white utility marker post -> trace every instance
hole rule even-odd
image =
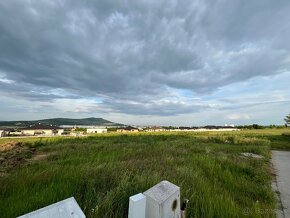
[[[146,197],[146,218],[179,218],[181,217],[180,210],[180,188],[177,186],[167,181],[162,181],[156,185],[145,192],[143,193]]]
[[[86,217],[80,208],[74,197],[72,197],[56,203],[40,209],[27,214],[23,215],[17,218],[84,218]]]
[[[141,193],[135,195],[130,197],[129,200],[129,211],[128,218],[145,218],[146,201],[146,197]]]

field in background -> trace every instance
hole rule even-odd
[[[0,205],[1,217],[14,217],[34,210],[69,197],[74,196],[87,217],[126,217],[128,212],[128,198],[136,193],[143,192],[160,181],[165,179],[181,187],[181,194],[190,200],[187,213],[189,217],[274,217],[275,199],[271,190],[270,149],[290,149],[290,129],[267,129],[257,130],[221,133],[214,132],[196,133],[150,133],[128,134],[110,134],[76,138],[54,138],[0,139],[0,146],[14,140],[10,149],[0,151]],[[264,159],[254,159],[241,156],[240,152],[250,152],[263,155]],[[22,142],[17,145],[16,141]]]

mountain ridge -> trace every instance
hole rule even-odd
[[[71,118],[52,118],[48,119],[32,120],[11,121],[0,121],[0,126],[4,126],[25,127],[41,123],[41,124],[48,125],[54,125],[58,126],[63,125],[84,125],[91,126],[89,125],[99,126],[103,125],[104,126],[111,126],[122,125],[124,124],[115,123],[105,119],[101,118],[90,117],[88,118],[75,119]]]

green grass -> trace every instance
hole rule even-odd
[[[1,217],[14,217],[40,208],[69,197],[74,196],[87,217],[126,217],[128,212],[128,200],[130,196],[144,191],[163,180],[167,180],[181,187],[181,198],[185,197],[190,200],[187,211],[188,217],[275,217],[274,213],[261,213],[275,208],[275,199],[271,189],[271,176],[269,163],[271,146],[276,149],[290,149],[289,136],[281,134],[290,131],[285,129],[278,131],[274,130],[243,131],[232,133],[197,133],[119,134],[110,134],[79,138],[61,138],[35,139],[25,139],[24,147],[28,153],[15,165],[1,165],[0,170],[6,171],[6,175],[0,178],[0,205]],[[265,159],[259,160],[239,156],[241,152],[251,152],[263,155]],[[12,151],[2,152],[2,163],[6,163],[7,159]],[[46,158],[38,160],[29,160],[39,154],[47,154]],[[6,143],[8,139],[0,140],[0,144]]]

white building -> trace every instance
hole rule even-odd
[[[161,132],[166,131],[166,129],[159,127],[151,127],[147,129],[147,132]]]
[[[4,137],[6,135],[4,130],[0,130],[0,137]]]
[[[95,133],[107,133],[107,129],[105,128],[88,128],[87,131],[88,134]]]
[[[50,136],[55,135],[61,135],[64,131],[64,130],[55,126],[49,125],[44,125],[38,124],[40,125],[36,125],[32,126],[22,129],[22,135],[28,136],[41,135],[46,135]]]

